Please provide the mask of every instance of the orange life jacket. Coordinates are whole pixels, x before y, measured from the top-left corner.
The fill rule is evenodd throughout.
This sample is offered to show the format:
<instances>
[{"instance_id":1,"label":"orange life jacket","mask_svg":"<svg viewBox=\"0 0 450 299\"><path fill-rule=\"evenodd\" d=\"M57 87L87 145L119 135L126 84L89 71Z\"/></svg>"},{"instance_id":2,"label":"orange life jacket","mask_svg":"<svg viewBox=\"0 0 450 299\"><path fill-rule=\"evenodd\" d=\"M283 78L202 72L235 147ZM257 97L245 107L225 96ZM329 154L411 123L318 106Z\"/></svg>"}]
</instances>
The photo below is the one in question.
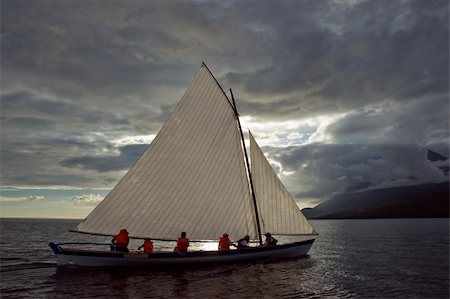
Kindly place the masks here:
<instances>
[{"instance_id":1,"label":"orange life jacket","mask_svg":"<svg viewBox=\"0 0 450 299\"><path fill-rule=\"evenodd\" d=\"M144 248L144 252L147 253L152 253L153 251L153 242L151 241L144 241L144 245L143 243Z\"/></svg>"},{"instance_id":2,"label":"orange life jacket","mask_svg":"<svg viewBox=\"0 0 450 299\"><path fill-rule=\"evenodd\" d=\"M120 244L121 245L128 245L129 241L128 232L122 231L120 231L118 235L115 237L115 241L116 245Z\"/></svg>"},{"instance_id":3,"label":"orange life jacket","mask_svg":"<svg viewBox=\"0 0 450 299\"><path fill-rule=\"evenodd\" d=\"M219 251L223 251L230 250L230 243L231 243L228 237L220 237L219 244Z\"/></svg>"},{"instance_id":4,"label":"orange life jacket","mask_svg":"<svg viewBox=\"0 0 450 299\"><path fill-rule=\"evenodd\" d=\"M179 237L177 243L177 251L180 252L187 252L187 250L189 243L189 239L187 238L183 238Z\"/></svg>"}]
</instances>

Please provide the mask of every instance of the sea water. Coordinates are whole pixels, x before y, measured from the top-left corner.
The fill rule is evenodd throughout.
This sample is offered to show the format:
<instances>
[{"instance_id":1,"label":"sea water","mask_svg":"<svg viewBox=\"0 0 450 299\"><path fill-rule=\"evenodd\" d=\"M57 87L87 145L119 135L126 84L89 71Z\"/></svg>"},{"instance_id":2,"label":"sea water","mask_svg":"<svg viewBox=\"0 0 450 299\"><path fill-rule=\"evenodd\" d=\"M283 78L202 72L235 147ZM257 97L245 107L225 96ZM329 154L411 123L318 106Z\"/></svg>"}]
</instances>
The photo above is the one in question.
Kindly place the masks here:
<instances>
[{"instance_id":1,"label":"sea water","mask_svg":"<svg viewBox=\"0 0 450 299\"><path fill-rule=\"evenodd\" d=\"M280 261L205 265L186 268L159 268L155 269L141 268L111 269L75 268L57 267L55 258L47 244L51 242L110 242L109 238L91 236L67 232L79 222L78 220L1 219L1 231L0 298L88 298L92 297L139 298L449 298L449 219L387 219L365 220L314 220L310 222L320 234L306 258ZM156 249L170 250L174 244L155 243ZM133 251L138 245L137 241L130 246Z\"/></svg>"}]
</instances>

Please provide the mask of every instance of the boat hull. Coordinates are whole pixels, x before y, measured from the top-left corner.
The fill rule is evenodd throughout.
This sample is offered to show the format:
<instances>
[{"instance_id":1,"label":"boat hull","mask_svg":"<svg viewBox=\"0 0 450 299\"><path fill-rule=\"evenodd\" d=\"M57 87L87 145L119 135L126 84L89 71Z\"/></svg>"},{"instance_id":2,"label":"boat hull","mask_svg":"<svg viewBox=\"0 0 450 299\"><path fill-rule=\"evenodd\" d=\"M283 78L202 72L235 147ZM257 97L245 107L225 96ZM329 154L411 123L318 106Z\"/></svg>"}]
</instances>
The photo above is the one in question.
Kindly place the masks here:
<instances>
[{"instance_id":1,"label":"boat hull","mask_svg":"<svg viewBox=\"0 0 450 299\"><path fill-rule=\"evenodd\" d=\"M58 266L84 266L88 267L147 266L166 266L213 263L232 262L252 261L274 259L284 259L301 257L306 255L313 243L314 239L304 241L268 247L254 247L242 250L218 251L202 251L188 252L183 254L168 252L162 252L149 254L145 253L126 253L106 251L63 248L53 243L49 244L55 254L57 260Z\"/></svg>"}]
</instances>

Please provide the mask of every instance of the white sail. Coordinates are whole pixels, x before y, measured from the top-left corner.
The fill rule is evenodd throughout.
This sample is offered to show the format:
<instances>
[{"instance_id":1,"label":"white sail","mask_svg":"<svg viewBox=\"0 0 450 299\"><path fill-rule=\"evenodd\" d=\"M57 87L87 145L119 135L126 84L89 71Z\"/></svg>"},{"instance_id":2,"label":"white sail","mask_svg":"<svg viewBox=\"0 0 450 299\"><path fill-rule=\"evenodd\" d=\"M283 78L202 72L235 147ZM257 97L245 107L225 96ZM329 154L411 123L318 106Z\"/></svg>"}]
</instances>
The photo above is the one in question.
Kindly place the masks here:
<instances>
[{"instance_id":1,"label":"white sail","mask_svg":"<svg viewBox=\"0 0 450 299\"><path fill-rule=\"evenodd\" d=\"M254 139L253 135L249 131L250 141L251 171L253 184L258 206L258 211L263 232L269 232L273 234L290 235L315 234L314 230L300 210L293 199L272 168Z\"/></svg>"},{"instance_id":2,"label":"white sail","mask_svg":"<svg viewBox=\"0 0 450 299\"><path fill-rule=\"evenodd\" d=\"M105 235L115 235L121 228L126 228L132 237L147 237L158 239L175 240L184 230L191 240L216 240L226 231L233 240L247 234L256 239L255 221L237 121L233 108L215 79L203 64L177 107L151 144L123 178L98 206L73 231Z\"/></svg>"}]
</instances>

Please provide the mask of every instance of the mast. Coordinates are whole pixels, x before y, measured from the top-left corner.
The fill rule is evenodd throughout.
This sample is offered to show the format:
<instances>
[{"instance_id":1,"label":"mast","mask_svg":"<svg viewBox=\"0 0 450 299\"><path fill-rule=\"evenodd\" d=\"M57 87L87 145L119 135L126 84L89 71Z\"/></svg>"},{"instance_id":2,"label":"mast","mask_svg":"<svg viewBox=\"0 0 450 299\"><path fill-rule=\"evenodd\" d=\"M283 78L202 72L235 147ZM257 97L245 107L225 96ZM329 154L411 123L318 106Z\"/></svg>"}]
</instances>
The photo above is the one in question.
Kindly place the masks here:
<instances>
[{"instance_id":1,"label":"mast","mask_svg":"<svg viewBox=\"0 0 450 299\"><path fill-rule=\"evenodd\" d=\"M257 228L258 237L260 245L261 247L262 245L262 238L260 225L258 209L255 194L252 177L250 169L250 166L245 144L244 138L240 122L238 113L237 108L232 90L230 87L230 92L233 104L233 106L236 117L238 124L239 130L241 135L242 145L244 150L244 154L246 162L249 178L251 189L251 191L253 202L255 213Z\"/></svg>"}]
</instances>

